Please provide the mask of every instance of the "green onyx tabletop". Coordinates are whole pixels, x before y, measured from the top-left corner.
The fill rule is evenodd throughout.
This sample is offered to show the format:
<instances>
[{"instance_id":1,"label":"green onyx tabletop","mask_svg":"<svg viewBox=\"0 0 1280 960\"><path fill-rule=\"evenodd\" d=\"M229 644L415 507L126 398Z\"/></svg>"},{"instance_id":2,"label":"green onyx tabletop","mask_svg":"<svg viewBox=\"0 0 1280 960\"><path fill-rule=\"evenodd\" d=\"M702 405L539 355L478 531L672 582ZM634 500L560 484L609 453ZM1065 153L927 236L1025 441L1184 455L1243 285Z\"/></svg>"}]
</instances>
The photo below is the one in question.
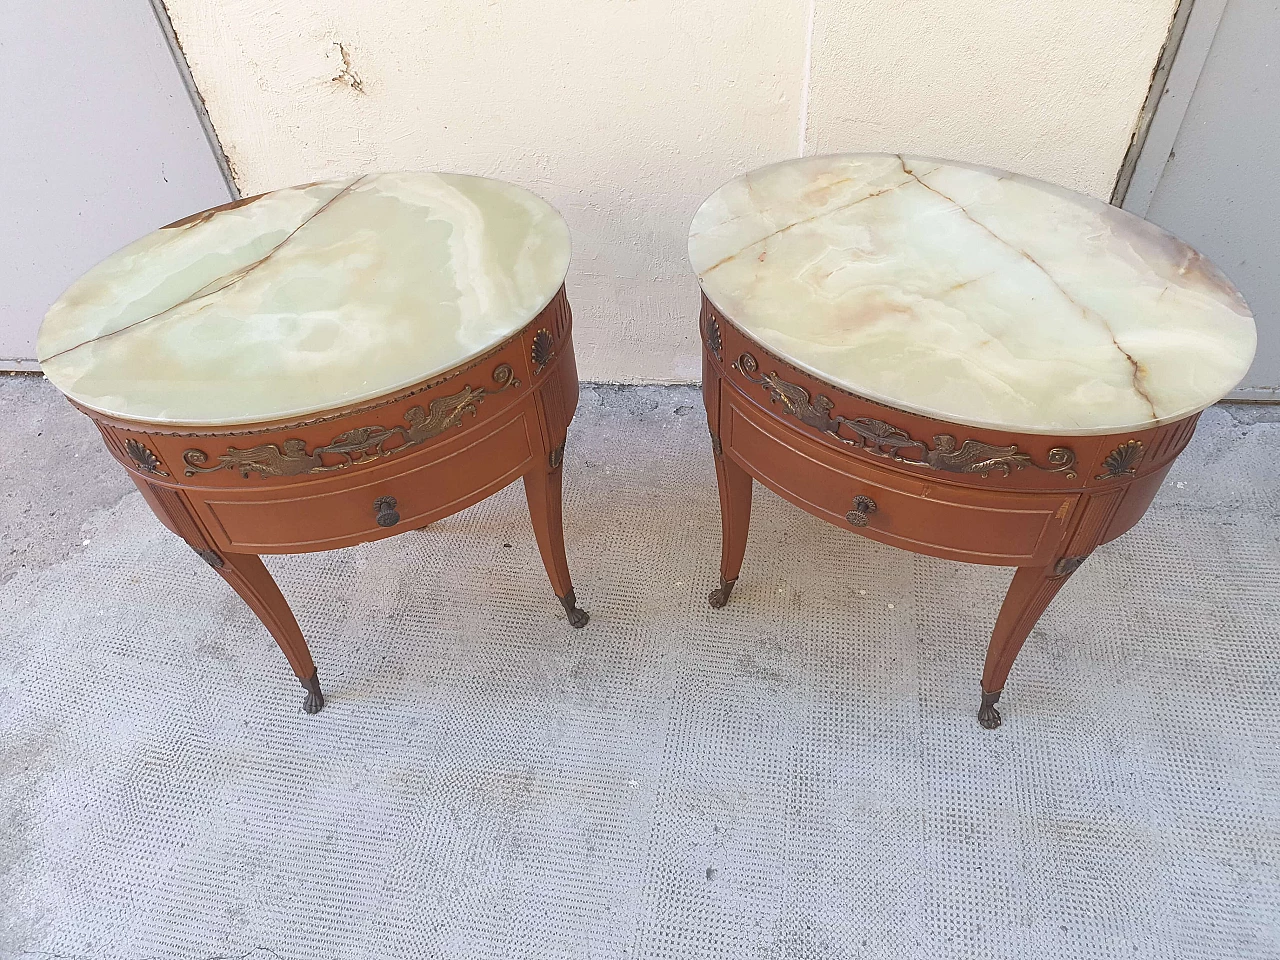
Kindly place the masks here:
<instances>
[{"instance_id":1,"label":"green onyx tabletop","mask_svg":"<svg viewBox=\"0 0 1280 960\"><path fill-rule=\"evenodd\" d=\"M1254 321L1241 295L1214 265L1167 232L1120 209L1049 184L995 169L909 156L854 154L812 157L775 164L734 179L715 192L697 211L690 230L689 257L706 296L727 318L776 354L838 387L900 409L971 426L1054 435L1106 434L1145 429L1186 417L1223 398L1247 372L1257 343Z\"/></svg>"},{"instance_id":2,"label":"green onyx tabletop","mask_svg":"<svg viewBox=\"0 0 1280 960\"><path fill-rule=\"evenodd\" d=\"M229 425L297 417L378 397L431 378L482 354L521 329L547 306L564 282L570 258L569 230L554 208L524 189L493 179L449 174L387 173L287 188L194 215L146 236L109 257L71 286L46 314L36 348L46 376L71 399L96 411L126 419L158 424Z\"/></svg>"}]
</instances>

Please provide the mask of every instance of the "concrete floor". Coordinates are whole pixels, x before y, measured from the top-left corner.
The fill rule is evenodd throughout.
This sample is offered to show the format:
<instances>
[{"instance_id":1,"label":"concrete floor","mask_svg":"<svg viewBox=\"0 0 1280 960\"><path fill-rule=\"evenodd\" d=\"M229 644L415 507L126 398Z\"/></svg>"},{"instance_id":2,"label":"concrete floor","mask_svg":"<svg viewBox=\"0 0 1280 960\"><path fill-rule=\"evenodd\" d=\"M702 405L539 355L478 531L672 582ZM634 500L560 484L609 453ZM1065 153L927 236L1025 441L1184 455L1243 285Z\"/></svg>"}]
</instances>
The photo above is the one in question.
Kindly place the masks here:
<instances>
[{"instance_id":1,"label":"concrete floor","mask_svg":"<svg viewBox=\"0 0 1280 960\"><path fill-rule=\"evenodd\" d=\"M566 540L589 627L570 631L542 573L518 485L430 529L343 551L269 560L320 662L329 705L315 718L300 712L301 691L270 638L223 582L154 519L90 427L40 378L0 378L0 956L100 958L770 958L1280 958L1280 479L1280 409L1225 406L1211 411L1144 522L1082 567L1033 634L1005 693L1005 727L985 733L973 719L984 643L1010 572L918 557L830 528L759 488L746 566L729 608L712 612L704 598L716 578L719 513L700 395L690 388L585 388L566 459Z\"/></svg>"}]
</instances>

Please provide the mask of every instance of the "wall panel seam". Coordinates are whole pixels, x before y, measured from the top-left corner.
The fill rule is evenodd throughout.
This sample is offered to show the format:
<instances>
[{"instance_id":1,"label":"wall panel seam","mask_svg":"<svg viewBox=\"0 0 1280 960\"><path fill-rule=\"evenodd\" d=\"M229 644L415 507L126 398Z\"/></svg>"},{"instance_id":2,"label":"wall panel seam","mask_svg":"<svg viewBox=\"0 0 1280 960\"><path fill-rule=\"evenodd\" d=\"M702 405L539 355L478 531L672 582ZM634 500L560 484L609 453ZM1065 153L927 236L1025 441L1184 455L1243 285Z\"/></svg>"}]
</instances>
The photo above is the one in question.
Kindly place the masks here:
<instances>
[{"instance_id":1,"label":"wall panel seam","mask_svg":"<svg viewBox=\"0 0 1280 960\"><path fill-rule=\"evenodd\" d=\"M155 16L214 158L232 200L240 200L241 194L225 152L207 111L206 105L196 83L173 25L164 0L149 0Z\"/></svg>"},{"instance_id":2,"label":"wall panel seam","mask_svg":"<svg viewBox=\"0 0 1280 960\"><path fill-rule=\"evenodd\" d=\"M807 0L806 33L804 61L802 71L799 124L798 147L797 156L804 156L807 144L807 131L813 48L814 28L817 0Z\"/></svg>"},{"instance_id":3,"label":"wall panel seam","mask_svg":"<svg viewBox=\"0 0 1280 960\"><path fill-rule=\"evenodd\" d=\"M1168 78L1179 49L1195 0L1179 0L1170 19L1165 40L1153 66L1146 98L1135 120L1130 142L1115 177L1109 203L1122 207L1150 129L1152 121L1165 91Z\"/></svg>"}]
</instances>

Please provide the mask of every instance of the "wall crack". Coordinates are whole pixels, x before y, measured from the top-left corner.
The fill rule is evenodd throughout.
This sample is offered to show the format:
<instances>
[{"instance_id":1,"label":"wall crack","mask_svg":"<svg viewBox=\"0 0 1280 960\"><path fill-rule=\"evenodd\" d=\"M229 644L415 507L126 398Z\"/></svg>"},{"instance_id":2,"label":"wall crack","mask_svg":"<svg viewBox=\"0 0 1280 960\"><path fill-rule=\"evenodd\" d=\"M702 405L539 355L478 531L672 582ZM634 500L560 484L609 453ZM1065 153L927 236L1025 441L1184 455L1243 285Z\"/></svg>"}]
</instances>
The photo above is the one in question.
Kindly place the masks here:
<instances>
[{"instance_id":1,"label":"wall crack","mask_svg":"<svg viewBox=\"0 0 1280 960\"><path fill-rule=\"evenodd\" d=\"M350 54L344 43L334 41L333 46L337 47L342 63L342 69L334 76L330 78L331 82L343 84L360 94L366 94L363 80L353 67Z\"/></svg>"}]
</instances>

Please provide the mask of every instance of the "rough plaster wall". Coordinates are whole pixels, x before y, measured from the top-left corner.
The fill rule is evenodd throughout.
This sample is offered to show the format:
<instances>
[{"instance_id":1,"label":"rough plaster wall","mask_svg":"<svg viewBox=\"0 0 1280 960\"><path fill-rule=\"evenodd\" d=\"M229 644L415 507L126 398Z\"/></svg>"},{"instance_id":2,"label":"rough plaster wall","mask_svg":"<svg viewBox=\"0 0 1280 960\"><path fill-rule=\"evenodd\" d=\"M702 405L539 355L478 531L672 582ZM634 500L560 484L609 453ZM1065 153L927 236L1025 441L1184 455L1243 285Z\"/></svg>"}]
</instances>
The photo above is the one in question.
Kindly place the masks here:
<instances>
[{"instance_id":1,"label":"rough plaster wall","mask_svg":"<svg viewBox=\"0 0 1280 960\"><path fill-rule=\"evenodd\" d=\"M779 0L492 0L277 0L167 0L175 27L243 192L252 193L296 182L372 169L432 168L503 177L535 190L563 211L574 235L575 258L568 285L575 311L580 374L586 379L629 382L697 380L699 375L695 322L697 293L684 256L686 227L699 202L720 183L746 169L803 152L891 149L995 163L1101 195L1108 193L1138 115L1175 0Z\"/></svg>"},{"instance_id":2,"label":"rough plaster wall","mask_svg":"<svg viewBox=\"0 0 1280 960\"><path fill-rule=\"evenodd\" d=\"M372 169L431 168L494 176L525 185L556 205L568 221L574 237L574 262L568 283L574 309L580 372L585 378L633 381L699 379L695 323L697 296L685 259L685 230L699 202L725 179L751 167L795 155L806 28L804 4L749 0L730 9L719 0L522 0L515 2L380 0L280 0L169 0L170 14L240 186L247 194L310 179Z\"/></svg>"},{"instance_id":3,"label":"rough plaster wall","mask_svg":"<svg viewBox=\"0 0 1280 960\"><path fill-rule=\"evenodd\" d=\"M1166 38L1178 0L914 0L816 0L805 153L865 150L918 153L987 164L1046 179L1107 200L1148 91L1156 59Z\"/></svg>"}]
</instances>

